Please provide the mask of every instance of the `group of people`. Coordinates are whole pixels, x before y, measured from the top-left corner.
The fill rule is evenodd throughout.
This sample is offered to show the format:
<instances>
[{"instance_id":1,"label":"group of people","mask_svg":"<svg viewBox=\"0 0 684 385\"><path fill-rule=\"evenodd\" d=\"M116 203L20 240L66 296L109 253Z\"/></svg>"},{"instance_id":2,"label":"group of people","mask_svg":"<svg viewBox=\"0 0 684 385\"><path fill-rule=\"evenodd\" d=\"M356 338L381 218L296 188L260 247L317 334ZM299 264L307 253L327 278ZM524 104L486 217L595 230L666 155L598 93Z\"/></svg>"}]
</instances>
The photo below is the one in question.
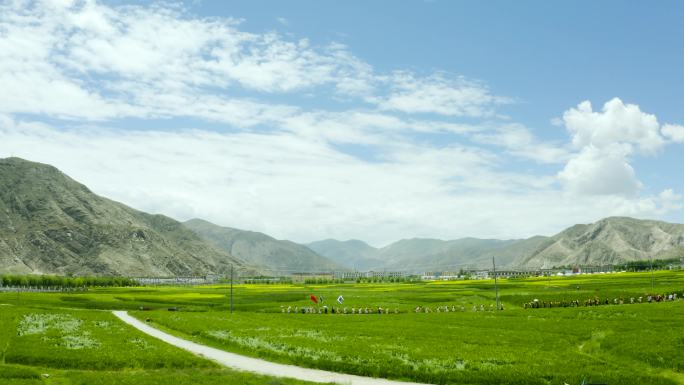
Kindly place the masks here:
<instances>
[{"instance_id":1,"label":"group of people","mask_svg":"<svg viewBox=\"0 0 684 385\"><path fill-rule=\"evenodd\" d=\"M683 292L680 297L676 292L661 294L651 294L643 296L626 298L622 297L606 298L602 300L598 297L587 299L583 301L578 300L542 301L535 299L529 302L523 303L523 309L570 307L609 305L611 304L615 305L671 301L675 301L684 296ZM287 306L281 305L281 312L289 314L396 314L400 313L399 308L381 307L347 307L329 306L325 305L321 306ZM415 313L435 313L464 312L467 310L464 304L457 305L443 305L433 308L425 306L417 306L413 309ZM493 311L497 309L494 304L476 304L472 305L472 312L478 312ZM503 310L503 305L500 305L499 310Z\"/></svg>"},{"instance_id":2,"label":"group of people","mask_svg":"<svg viewBox=\"0 0 684 385\"><path fill-rule=\"evenodd\" d=\"M338 307L334 306L328 307L327 305L321 306L294 307L281 305L281 313L294 314L398 314L400 309L396 308L392 309L388 307L384 308L379 306L377 308L361 307L358 308L354 307Z\"/></svg>"},{"instance_id":3,"label":"group of people","mask_svg":"<svg viewBox=\"0 0 684 385\"><path fill-rule=\"evenodd\" d=\"M459 312L464 312L467 310L465 305L462 304L457 307L456 305L447 305L439 306L434 309L434 312L439 313ZM475 312L494 311L496 308L494 304L489 304L488 306L484 304L474 304L472 307L472 311ZM414 310L415 313L432 313L433 309L429 307L417 306ZM503 310L503 306L500 304L500 310Z\"/></svg>"},{"instance_id":4,"label":"group of people","mask_svg":"<svg viewBox=\"0 0 684 385\"><path fill-rule=\"evenodd\" d=\"M523 304L523 308L527 309L534 308L541 308L564 307L580 307L580 300L565 301L567 300L559 301L540 301L537 299L533 300ZM590 299L591 300L584 301L584 305L589 306L586 301L594 301Z\"/></svg>"},{"instance_id":5,"label":"group of people","mask_svg":"<svg viewBox=\"0 0 684 385\"><path fill-rule=\"evenodd\" d=\"M288 306L280 305L281 313L290 314L400 314L399 308L381 307L338 307L334 306L330 307L326 306ZM425 306L415 306L414 313L445 313L466 312L467 308L464 304L459 305L444 305L433 308ZM486 304L472 305L472 311L477 312L494 311L496 308L494 304L484 305ZM503 306L500 306L500 310L503 310Z\"/></svg>"},{"instance_id":6,"label":"group of people","mask_svg":"<svg viewBox=\"0 0 684 385\"><path fill-rule=\"evenodd\" d=\"M571 307L579 307L582 303L585 307L590 306L609 305L611 304L616 305L641 303L648 302L646 303L669 301L674 301L680 298L676 292L671 293L661 294L652 294L643 296L626 298L622 297L615 297L612 299L606 298L602 300L598 297L587 299L582 302L578 300L547 301L539 301L538 298L523 304L523 308L527 309L538 308Z\"/></svg>"}]
</instances>

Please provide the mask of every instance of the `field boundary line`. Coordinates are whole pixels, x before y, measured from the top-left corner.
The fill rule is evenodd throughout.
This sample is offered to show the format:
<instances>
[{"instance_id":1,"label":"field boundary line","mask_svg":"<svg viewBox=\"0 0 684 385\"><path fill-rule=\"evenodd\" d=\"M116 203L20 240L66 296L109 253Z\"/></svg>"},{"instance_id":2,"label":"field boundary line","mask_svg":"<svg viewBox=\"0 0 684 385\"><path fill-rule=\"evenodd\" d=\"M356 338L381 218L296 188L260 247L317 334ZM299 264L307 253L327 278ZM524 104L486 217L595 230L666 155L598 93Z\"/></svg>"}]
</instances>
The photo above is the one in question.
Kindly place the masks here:
<instances>
[{"instance_id":1,"label":"field boundary line","mask_svg":"<svg viewBox=\"0 0 684 385\"><path fill-rule=\"evenodd\" d=\"M332 383L350 385L429 385L417 383L367 377L300 367L293 365L282 364L237 354L189 341L169 334L151 326L129 315L127 311L111 311L115 316L124 322L148 335L207 359L212 360L222 365L238 371L245 371L253 373L278 377L283 377L306 381L321 383Z\"/></svg>"}]
</instances>

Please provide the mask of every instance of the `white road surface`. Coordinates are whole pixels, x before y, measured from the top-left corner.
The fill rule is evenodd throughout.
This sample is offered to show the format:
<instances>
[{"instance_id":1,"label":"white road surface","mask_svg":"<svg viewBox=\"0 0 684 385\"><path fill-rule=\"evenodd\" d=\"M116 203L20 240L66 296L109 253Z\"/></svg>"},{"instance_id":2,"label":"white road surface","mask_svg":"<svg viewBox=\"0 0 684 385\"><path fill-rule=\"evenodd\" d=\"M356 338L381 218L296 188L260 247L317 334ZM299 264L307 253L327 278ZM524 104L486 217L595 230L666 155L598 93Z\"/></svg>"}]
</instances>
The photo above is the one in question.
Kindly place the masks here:
<instances>
[{"instance_id":1,"label":"white road surface","mask_svg":"<svg viewBox=\"0 0 684 385\"><path fill-rule=\"evenodd\" d=\"M173 336L149 325L131 316L125 311L113 311L114 315L126 323L149 335L165 342L221 364L232 369L265 375L290 378L320 383L332 383L354 385L427 385L422 384L389 380L385 379L365 377L300 367L291 365L281 364L236 354L199 344Z\"/></svg>"}]
</instances>

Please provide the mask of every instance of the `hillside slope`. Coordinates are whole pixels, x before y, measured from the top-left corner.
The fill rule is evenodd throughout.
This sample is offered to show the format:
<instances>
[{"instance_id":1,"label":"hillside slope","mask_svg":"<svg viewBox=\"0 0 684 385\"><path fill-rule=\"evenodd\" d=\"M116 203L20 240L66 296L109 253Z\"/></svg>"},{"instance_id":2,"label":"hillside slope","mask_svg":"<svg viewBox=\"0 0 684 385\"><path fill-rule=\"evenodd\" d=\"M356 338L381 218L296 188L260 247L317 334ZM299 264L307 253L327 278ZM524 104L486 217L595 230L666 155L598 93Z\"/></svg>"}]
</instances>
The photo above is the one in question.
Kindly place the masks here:
<instances>
[{"instance_id":1,"label":"hillside slope","mask_svg":"<svg viewBox=\"0 0 684 385\"><path fill-rule=\"evenodd\" d=\"M591 224L582 224L573 226L550 238L534 253L520 259L519 264L530 267L546 267L566 265L588 265L609 264L652 258L663 259L684 255L684 225L652 220L643 220L625 217L610 217Z\"/></svg>"},{"instance_id":2,"label":"hillside slope","mask_svg":"<svg viewBox=\"0 0 684 385\"><path fill-rule=\"evenodd\" d=\"M353 270L364 271L376 269L384 265L383 261L377 258L378 250L362 241L356 240L339 241L334 239L327 239L325 240L313 242L306 245L317 253L330 259L341 265Z\"/></svg>"},{"instance_id":3,"label":"hillside slope","mask_svg":"<svg viewBox=\"0 0 684 385\"><path fill-rule=\"evenodd\" d=\"M645 220L623 217L610 217L591 224L581 224L575 225L551 237L539 236L517 240L506 240L465 238L447 241L438 239L418 238L400 240L382 248L359 248L358 244L329 240L314 242L310 246L327 257L347 260L375 270L394 270L414 272L435 270L440 271L464 268L489 268L492 263L492 257L496 257L497 265L501 268L549 268L555 266L568 266L614 264L651 258L664 259L684 256L684 225L652 220ZM363 261L373 261L369 264L362 265Z\"/></svg>"},{"instance_id":4,"label":"hillside slope","mask_svg":"<svg viewBox=\"0 0 684 385\"><path fill-rule=\"evenodd\" d=\"M389 269L430 270L458 270L462 268L477 268L492 267L492 257L496 257L497 265L501 267L509 267L522 257L531 254L541 244L545 243L546 237L537 236L528 239L518 240L506 240L467 238L447 241L432 239L411 239L398 241L379 250L378 258L385 260L385 267Z\"/></svg>"},{"instance_id":5,"label":"hillside slope","mask_svg":"<svg viewBox=\"0 0 684 385\"><path fill-rule=\"evenodd\" d=\"M465 238L447 241L436 239L422 238L404 239L393 243L379 249L370 246L359 240L341 241L330 239L308 244L313 250L350 268L358 270L391 270L417 272L432 270L458 270L462 268L480 268L492 266L492 257L497 257L497 264L502 267L511 266L520 259L531 254L541 245L548 241L547 237L537 236L528 239L518 240L506 240Z\"/></svg>"},{"instance_id":6,"label":"hillside slope","mask_svg":"<svg viewBox=\"0 0 684 385\"><path fill-rule=\"evenodd\" d=\"M0 272L46 274L89 274L143 276L201 275L211 273L224 273L232 263L241 268L244 263L225 252L215 249L177 221L162 215L151 215L94 194L85 186L73 180L52 166L27 161L17 158L0 159Z\"/></svg>"},{"instance_id":7,"label":"hillside slope","mask_svg":"<svg viewBox=\"0 0 684 385\"><path fill-rule=\"evenodd\" d=\"M193 219L183 223L187 228L193 231L202 238L210 242L217 248L244 260L248 263L267 267L265 272L272 275L296 272L319 272L339 270L346 270L343 266L329 259L317 254L305 246L289 241L276 239L262 233L235 229L221 226L199 219Z\"/></svg>"}]
</instances>

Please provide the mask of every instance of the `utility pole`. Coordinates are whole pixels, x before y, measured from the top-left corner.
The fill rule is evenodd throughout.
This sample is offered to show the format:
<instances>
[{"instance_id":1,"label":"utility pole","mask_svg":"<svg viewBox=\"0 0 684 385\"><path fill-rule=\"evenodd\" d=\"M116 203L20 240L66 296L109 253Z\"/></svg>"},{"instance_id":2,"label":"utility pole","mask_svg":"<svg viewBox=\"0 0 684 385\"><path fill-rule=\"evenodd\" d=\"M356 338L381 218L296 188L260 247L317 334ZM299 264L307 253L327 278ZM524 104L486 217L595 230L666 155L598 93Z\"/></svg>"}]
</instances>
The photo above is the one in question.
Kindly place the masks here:
<instances>
[{"instance_id":1,"label":"utility pole","mask_svg":"<svg viewBox=\"0 0 684 385\"><path fill-rule=\"evenodd\" d=\"M653 261L653 257L654 256L650 255L651 274L651 281L652 291L654 291L654 274Z\"/></svg>"},{"instance_id":2,"label":"utility pole","mask_svg":"<svg viewBox=\"0 0 684 385\"><path fill-rule=\"evenodd\" d=\"M495 283L496 304L496 309L499 310L501 309L500 304L498 288L498 282L497 278L495 261L495 257L492 258L493 264L493 271Z\"/></svg>"},{"instance_id":3,"label":"utility pole","mask_svg":"<svg viewBox=\"0 0 684 385\"><path fill-rule=\"evenodd\" d=\"M230 280L230 313L233 314L233 264L231 264L231 268L230 275L231 275Z\"/></svg>"}]
</instances>

